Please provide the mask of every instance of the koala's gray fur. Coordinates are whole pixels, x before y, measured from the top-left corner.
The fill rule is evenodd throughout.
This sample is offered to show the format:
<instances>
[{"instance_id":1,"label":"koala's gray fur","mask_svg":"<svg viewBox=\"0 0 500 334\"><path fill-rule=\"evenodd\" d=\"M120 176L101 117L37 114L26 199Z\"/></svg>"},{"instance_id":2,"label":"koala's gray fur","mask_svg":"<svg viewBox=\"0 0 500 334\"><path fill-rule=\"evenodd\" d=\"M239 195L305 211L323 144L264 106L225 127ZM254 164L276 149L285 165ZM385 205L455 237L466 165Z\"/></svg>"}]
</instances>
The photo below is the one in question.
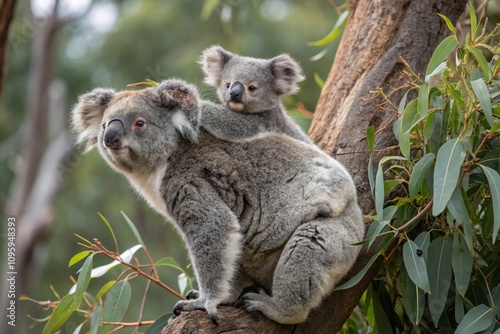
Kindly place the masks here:
<instances>
[{"instance_id":1,"label":"koala's gray fur","mask_svg":"<svg viewBox=\"0 0 500 334\"><path fill-rule=\"evenodd\" d=\"M165 80L157 87L136 91L115 92L108 89L96 89L80 97L72 112L73 127L79 142L87 144L89 148L97 146L101 155L113 168L123 174L152 207L174 223L185 242L194 267L199 289L196 299L177 302L174 314L204 308L217 323L217 305L236 302L245 287L260 286L261 290L245 293L238 300L248 311L260 311L276 322L291 324L304 321L308 314L348 271L357 257L359 246L354 246L364 237L364 226L352 179L343 167L334 159L307 144L284 135L272 133L254 140L231 142L218 139L199 126L200 102L196 88L180 80Z\"/></svg>"},{"instance_id":2,"label":"koala's gray fur","mask_svg":"<svg viewBox=\"0 0 500 334\"><path fill-rule=\"evenodd\" d=\"M217 89L217 94L222 104L218 105L208 102L202 104L202 126L216 137L229 141L242 140L258 136L266 132L272 132L283 133L311 145L311 141L286 112L280 100L281 96L296 93L299 89L298 83L304 80L301 67L296 61L287 54L283 54L270 59L262 59L240 56L227 51L219 46L213 46L203 51L200 62L205 75L205 82L211 86Z\"/></svg>"}]
</instances>

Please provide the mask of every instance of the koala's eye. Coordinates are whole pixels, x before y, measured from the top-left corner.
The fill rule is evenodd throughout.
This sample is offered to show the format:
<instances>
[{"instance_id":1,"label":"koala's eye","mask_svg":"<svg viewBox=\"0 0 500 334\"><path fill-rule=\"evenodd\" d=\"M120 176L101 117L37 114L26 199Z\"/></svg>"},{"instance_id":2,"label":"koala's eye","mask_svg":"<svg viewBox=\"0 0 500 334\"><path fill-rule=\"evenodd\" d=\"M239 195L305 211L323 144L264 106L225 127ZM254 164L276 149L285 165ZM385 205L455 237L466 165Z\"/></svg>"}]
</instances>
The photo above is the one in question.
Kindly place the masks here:
<instances>
[{"instance_id":1,"label":"koala's eye","mask_svg":"<svg viewBox=\"0 0 500 334\"><path fill-rule=\"evenodd\" d=\"M226 88L229 89L230 87L230 83L226 83Z\"/></svg>"},{"instance_id":2,"label":"koala's eye","mask_svg":"<svg viewBox=\"0 0 500 334\"><path fill-rule=\"evenodd\" d=\"M106 125L107 124L103 123L101 125L103 130L104 128L105 130Z\"/></svg>"},{"instance_id":3,"label":"koala's eye","mask_svg":"<svg viewBox=\"0 0 500 334\"><path fill-rule=\"evenodd\" d=\"M140 119L136 121L135 126L139 128L143 128L146 124L146 122L144 120Z\"/></svg>"},{"instance_id":4,"label":"koala's eye","mask_svg":"<svg viewBox=\"0 0 500 334\"><path fill-rule=\"evenodd\" d=\"M250 92L252 92L256 90L258 88L253 85L250 85L248 88Z\"/></svg>"}]
</instances>

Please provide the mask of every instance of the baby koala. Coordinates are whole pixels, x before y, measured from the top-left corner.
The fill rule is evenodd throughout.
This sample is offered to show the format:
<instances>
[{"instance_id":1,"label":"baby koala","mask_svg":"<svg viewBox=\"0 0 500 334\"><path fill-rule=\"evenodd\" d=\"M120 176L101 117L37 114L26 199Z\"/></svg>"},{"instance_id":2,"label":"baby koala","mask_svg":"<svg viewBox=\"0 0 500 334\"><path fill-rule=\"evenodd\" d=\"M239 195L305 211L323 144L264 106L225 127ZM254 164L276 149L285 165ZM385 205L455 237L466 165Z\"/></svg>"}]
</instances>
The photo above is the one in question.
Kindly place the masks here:
<instances>
[{"instance_id":1,"label":"baby koala","mask_svg":"<svg viewBox=\"0 0 500 334\"><path fill-rule=\"evenodd\" d=\"M313 143L287 113L280 100L281 96L295 93L299 90L298 83L305 79L300 65L286 53L270 59L262 59L240 56L227 51L219 46L213 46L203 51L200 62L205 75L205 82L209 85L216 88L221 104L216 104L206 101L201 104L202 116L201 125L213 135L221 139L229 141L236 141L256 138L263 134L271 132L285 134L313 146Z\"/></svg>"}]
</instances>

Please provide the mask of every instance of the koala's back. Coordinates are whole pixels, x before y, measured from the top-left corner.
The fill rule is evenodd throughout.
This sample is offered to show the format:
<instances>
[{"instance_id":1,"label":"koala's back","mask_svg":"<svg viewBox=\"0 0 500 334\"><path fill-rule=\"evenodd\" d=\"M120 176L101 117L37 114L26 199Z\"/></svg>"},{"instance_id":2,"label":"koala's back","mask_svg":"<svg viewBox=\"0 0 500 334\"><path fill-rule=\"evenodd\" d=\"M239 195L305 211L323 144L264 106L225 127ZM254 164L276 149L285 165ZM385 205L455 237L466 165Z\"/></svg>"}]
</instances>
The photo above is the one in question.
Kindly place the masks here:
<instances>
[{"instance_id":1,"label":"koala's back","mask_svg":"<svg viewBox=\"0 0 500 334\"><path fill-rule=\"evenodd\" d=\"M296 229L304 222L314 219L317 215L317 202L338 201L340 197L328 193L329 188L338 189L350 204L345 208L357 207L355 189L349 176L340 164L333 159L301 142L284 135L272 134L264 138L242 143L227 142L217 139L206 133L202 133L199 145L185 143L172 158L163 183L171 197L166 199L169 212L175 212L176 199L181 196L186 187L194 187L200 192L215 190L220 199L228 206L238 219L243 237L243 259L242 267L251 278L263 286L270 288L272 280L272 274L284 246ZM319 197L314 192L321 189ZM329 198L320 198L326 194ZM263 264L268 268L263 271Z\"/></svg>"}]
</instances>

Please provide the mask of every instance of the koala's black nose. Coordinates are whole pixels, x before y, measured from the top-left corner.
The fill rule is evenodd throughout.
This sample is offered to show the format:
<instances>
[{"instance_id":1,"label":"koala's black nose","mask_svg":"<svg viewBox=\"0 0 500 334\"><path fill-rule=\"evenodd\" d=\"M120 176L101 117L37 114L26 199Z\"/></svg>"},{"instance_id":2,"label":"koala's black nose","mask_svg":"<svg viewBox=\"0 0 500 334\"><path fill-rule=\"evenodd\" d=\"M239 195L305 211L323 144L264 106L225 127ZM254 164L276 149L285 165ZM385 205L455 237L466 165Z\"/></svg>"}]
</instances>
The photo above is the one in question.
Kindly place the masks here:
<instances>
[{"instance_id":1,"label":"koala's black nose","mask_svg":"<svg viewBox=\"0 0 500 334\"><path fill-rule=\"evenodd\" d=\"M239 82L235 82L232 86L229 93L230 95L230 100L237 102L241 102L244 91L244 86Z\"/></svg>"},{"instance_id":2,"label":"koala's black nose","mask_svg":"<svg viewBox=\"0 0 500 334\"><path fill-rule=\"evenodd\" d=\"M114 149L121 148L122 144L122 138L125 133L125 127L122 119L112 119L107 125L104 134L104 145L109 148Z\"/></svg>"}]
</instances>

